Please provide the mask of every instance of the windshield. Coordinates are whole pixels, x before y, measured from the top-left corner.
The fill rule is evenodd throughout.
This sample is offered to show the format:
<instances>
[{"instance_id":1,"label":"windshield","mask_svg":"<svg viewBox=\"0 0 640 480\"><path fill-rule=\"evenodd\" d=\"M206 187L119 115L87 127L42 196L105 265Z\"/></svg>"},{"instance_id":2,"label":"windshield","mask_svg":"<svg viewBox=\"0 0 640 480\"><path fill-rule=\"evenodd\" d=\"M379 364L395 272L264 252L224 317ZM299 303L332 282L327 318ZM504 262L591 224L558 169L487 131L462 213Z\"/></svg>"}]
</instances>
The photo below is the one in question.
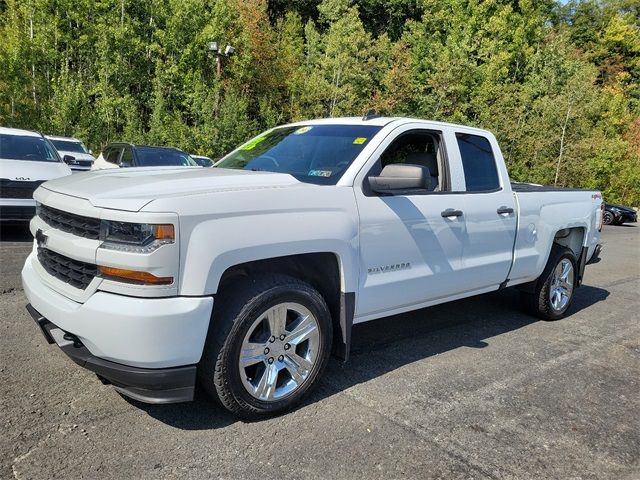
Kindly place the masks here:
<instances>
[{"instance_id":1,"label":"windshield","mask_svg":"<svg viewBox=\"0 0 640 480\"><path fill-rule=\"evenodd\" d=\"M46 161L59 162L59 157L53 147L44 137L15 135L0 134L0 158L4 159L34 161Z\"/></svg>"},{"instance_id":2,"label":"windshield","mask_svg":"<svg viewBox=\"0 0 640 480\"><path fill-rule=\"evenodd\" d=\"M320 184L335 184L356 157L381 127L365 125L314 125L277 128L258 136L241 146L216 165L217 168L241 169L287 173L304 182Z\"/></svg>"},{"instance_id":3,"label":"windshield","mask_svg":"<svg viewBox=\"0 0 640 480\"><path fill-rule=\"evenodd\" d=\"M143 147L138 147L136 150L136 154L137 166L198 166L198 164L186 153L176 150L159 148Z\"/></svg>"},{"instance_id":4,"label":"windshield","mask_svg":"<svg viewBox=\"0 0 640 480\"><path fill-rule=\"evenodd\" d=\"M79 153L88 153L87 149L82 143L78 141L64 140L50 140L58 151L70 152Z\"/></svg>"}]
</instances>

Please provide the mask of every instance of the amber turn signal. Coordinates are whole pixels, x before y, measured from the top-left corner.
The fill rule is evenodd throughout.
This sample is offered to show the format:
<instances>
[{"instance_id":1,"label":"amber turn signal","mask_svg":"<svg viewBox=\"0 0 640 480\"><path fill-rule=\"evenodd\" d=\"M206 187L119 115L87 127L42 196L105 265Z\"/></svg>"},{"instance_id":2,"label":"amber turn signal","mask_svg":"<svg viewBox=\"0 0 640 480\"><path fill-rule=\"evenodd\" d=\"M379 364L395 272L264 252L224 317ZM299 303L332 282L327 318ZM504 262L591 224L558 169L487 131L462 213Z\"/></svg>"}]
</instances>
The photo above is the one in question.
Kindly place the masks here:
<instances>
[{"instance_id":1,"label":"amber turn signal","mask_svg":"<svg viewBox=\"0 0 640 480\"><path fill-rule=\"evenodd\" d=\"M130 270L112 267L100 266L98 267L100 274L104 277L108 277L113 279L129 281L135 283L153 285L168 285L173 283L173 277L158 277L148 272Z\"/></svg>"},{"instance_id":2,"label":"amber turn signal","mask_svg":"<svg viewBox=\"0 0 640 480\"><path fill-rule=\"evenodd\" d=\"M174 226L171 224L159 224L154 226L154 236L156 240L175 240L175 235Z\"/></svg>"}]
</instances>

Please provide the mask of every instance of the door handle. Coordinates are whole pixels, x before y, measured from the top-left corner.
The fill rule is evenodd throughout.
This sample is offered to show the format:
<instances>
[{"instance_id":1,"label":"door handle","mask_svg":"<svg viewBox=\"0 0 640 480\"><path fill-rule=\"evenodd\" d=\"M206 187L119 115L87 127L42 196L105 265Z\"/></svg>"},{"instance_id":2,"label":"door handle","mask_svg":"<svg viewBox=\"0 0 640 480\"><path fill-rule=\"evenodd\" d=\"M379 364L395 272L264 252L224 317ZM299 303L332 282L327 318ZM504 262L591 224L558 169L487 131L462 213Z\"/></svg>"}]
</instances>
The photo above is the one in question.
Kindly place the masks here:
<instances>
[{"instance_id":1,"label":"door handle","mask_svg":"<svg viewBox=\"0 0 640 480\"><path fill-rule=\"evenodd\" d=\"M445 218L455 217L459 217L463 215L463 213L461 210L457 210L449 208L441 212L441 216Z\"/></svg>"},{"instance_id":2,"label":"door handle","mask_svg":"<svg viewBox=\"0 0 640 480\"><path fill-rule=\"evenodd\" d=\"M514 212L514 209L510 207L502 206L497 209L497 213L500 215L511 214Z\"/></svg>"}]
</instances>

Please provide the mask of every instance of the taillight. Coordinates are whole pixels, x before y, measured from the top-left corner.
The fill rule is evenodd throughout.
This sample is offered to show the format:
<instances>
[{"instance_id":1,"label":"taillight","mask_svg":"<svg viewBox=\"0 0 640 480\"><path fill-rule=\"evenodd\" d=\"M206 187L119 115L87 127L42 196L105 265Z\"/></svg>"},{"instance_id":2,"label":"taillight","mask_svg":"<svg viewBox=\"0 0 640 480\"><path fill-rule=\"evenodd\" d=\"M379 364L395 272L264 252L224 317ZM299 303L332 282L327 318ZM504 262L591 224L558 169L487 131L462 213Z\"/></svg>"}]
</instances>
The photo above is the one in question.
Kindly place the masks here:
<instances>
[{"instance_id":1,"label":"taillight","mask_svg":"<svg viewBox=\"0 0 640 480\"><path fill-rule=\"evenodd\" d=\"M598 226L598 231L600 231L602 230L604 218L605 208L604 201L600 206L600 214L598 219L597 228Z\"/></svg>"}]
</instances>

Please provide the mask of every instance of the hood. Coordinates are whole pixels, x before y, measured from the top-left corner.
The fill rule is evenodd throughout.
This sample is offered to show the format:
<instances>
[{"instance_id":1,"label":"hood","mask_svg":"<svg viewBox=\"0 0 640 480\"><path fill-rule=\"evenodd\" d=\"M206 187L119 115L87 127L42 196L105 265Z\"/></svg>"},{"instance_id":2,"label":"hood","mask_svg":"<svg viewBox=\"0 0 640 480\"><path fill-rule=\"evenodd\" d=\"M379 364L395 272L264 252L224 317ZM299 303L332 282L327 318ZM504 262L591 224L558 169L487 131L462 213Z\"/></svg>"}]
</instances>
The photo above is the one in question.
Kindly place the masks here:
<instances>
[{"instance_id":1,"label":"hood","mask_svg":"<svg viewBox=\"0 0 640 480\"><path fill-rule=\"evenodd\" d=\"M95 157L92 155L88 153L71 152L71 151L58 150L58 152L61 158L62 158L66 155L72 156L73 157L77 160L90 161L95 161Z\"/></svg>"},{"instance_id":2,"label":"hood","mask_svg":"<svg viewBox=\"0 0 640 480\"><path fill-rule=\"evenodd\" d=\"M307 186L288 174L214 168L190 167L139 167L91 171L48 182L41 187L55 192L86 199L94 206L121 210L138 211L153 200L172 197L180 197L233 190L248 190L297 186Z\"/></svg>"},{"instance_id":3,"label":"hood","mask_svg":"<svg viewBox=\"0 0 640 480\"><path fill-rule=\"evenodd\" d=\"M71 171L65 163L54 161L30 161L22 160L0 159L0 178L23 181L46 181L64 176L71 175Z\"/></svg>"}]
</instances>

